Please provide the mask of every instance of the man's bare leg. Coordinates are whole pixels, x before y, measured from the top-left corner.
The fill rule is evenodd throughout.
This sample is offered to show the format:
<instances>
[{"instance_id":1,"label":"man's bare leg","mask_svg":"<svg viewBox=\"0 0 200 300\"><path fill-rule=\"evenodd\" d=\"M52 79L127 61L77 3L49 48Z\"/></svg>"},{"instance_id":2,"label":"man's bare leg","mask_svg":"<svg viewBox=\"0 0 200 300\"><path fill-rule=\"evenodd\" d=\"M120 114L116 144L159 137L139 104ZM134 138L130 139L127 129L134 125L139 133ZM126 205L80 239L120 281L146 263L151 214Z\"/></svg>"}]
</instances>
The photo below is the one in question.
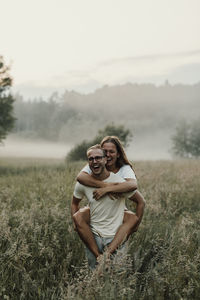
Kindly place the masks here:
<instances>
[{"instance_id":1,"label":"man's bare leg","mask_svg":"<svg viewBox=\"0 0 200 300\"><path fill-rule=\"evenodd\" d=\"M138 221L138 217L133 212L129 211L125 211L124 214L123 224L120 226L114 238L107 248L107 252L110 254L112 254L123 242L127 240L131 233L135 231L133 230L137 227Z\"/></svg>"},{"instance_id":2,"label":"man's bare leg","mask_svg":"<svg viewBox=\"0 0 200 300\"><path fill-rule=\"evenodd\" d=\"M90 209L89 207L85 207L80 209L73 215L73 219L75 223L77 231L80 237L84 243L88 248L95 256L96 258L101 255L100 254L95 240L89 224L90 224Z\"/></svg>"}]
</instances>

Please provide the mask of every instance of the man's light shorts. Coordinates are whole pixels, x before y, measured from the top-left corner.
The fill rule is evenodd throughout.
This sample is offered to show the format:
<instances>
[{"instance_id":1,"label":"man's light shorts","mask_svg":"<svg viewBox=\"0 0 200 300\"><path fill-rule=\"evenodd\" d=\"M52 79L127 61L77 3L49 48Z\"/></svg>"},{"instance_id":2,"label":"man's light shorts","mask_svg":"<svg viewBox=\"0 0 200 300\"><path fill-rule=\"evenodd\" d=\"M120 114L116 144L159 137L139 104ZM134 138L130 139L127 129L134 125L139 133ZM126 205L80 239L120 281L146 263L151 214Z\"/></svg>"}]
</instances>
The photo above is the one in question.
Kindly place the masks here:
<instances>
[{"instance_id":1,"label":"man's light shorts","mask_svg":"<svg viewBox=\"0 0 200 300\"><path fill-rule=\"evenodd\" d=\"M108 245L111 243L114 238L114 236L110 237L100 237L99 235L93 234L97 245L100 253L103 253ZM114 255L114 261L118 262L123 261L127 253L127 242L125 242L119 247ZM96 267L97 263L95 255L86 247L85 248L86 256L88 260L88 262L89 268L93 270Z\"/></svg>"}]
</instances>

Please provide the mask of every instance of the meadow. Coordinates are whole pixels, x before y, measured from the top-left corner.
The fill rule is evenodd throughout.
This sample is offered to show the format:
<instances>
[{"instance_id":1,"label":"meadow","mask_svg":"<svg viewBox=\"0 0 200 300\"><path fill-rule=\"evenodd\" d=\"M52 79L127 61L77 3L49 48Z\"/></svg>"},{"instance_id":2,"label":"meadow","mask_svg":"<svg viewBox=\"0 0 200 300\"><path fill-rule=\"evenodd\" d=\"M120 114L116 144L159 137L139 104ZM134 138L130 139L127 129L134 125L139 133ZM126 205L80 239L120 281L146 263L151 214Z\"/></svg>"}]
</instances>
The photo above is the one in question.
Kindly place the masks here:
<instances>
[{"instance_id":1,"label":"meadow","mask_svg":"<svg viewBox=\"0 0 200 300\"><path fill-rule=\"evenodd\" d=\"M70 211L70 206L76 175L85 162L67 164L63 161L55 160L7 159L0 159L0 299L21 300L54 300L77 299L91 300L106 299L134 299L138 300L147 299L199 299L200 291L200 199L200 160L166 161L139 161L134 163L134 167L139 183L139 189L145 197L146 205L144 217L138 231L130 238L128 255L122 267L117 265L110 268L104 268L101 276L91 273L88 269L83 245L72 226ZM129 202L127 207L134 209Z\"/></svg>"}]
</instances>

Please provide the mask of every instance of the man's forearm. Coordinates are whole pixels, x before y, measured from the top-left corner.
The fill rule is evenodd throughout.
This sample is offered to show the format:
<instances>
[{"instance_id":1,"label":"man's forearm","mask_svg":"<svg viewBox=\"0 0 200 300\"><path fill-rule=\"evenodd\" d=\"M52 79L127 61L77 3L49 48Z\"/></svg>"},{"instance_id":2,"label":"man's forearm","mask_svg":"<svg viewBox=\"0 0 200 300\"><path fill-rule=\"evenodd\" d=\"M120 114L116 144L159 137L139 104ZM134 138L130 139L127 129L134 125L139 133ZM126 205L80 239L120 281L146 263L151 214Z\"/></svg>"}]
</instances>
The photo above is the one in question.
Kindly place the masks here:
<instances>
[{"instance_id":1,"label":"man's forearm","mask_svg":"<svg viewBox=\"0 0 200 300\"><path fill-rule=\"evenodd\" d=\"M73 217L74 214L79 210L80 206L79 206L81 199L79 199L74 196L73 197L71 204L71 216Z\"/></svg>"},{"instance_id":2,"label":"man's forearm","mask_svg":"<svg viewBox=\"0 0 200 300\"><path fill-rule=\"evenodd\" d=\"M71 216L73 216L79 209L79 205L76 204L72 204L71 207Z\"/></svg>"},{"instance_id":3,"label":"man's forearm","mask_svg":"<svg viewBox=\"0 0 200 300\"><path fill-rule=\"evenodd\" d=\"M129 199L134 202L136 203L136 214L139 220L139 224L141 221L144 213L145 205L146 201L145 200L141 193L139 191L135 191L137 192L132 196Z\"/></svg>"},{"instance_id":4,"label":"man's forearm","mask_svg":"<svg viewBox=\"0 0 200 300\"><path fill-rule=\"evenodd\" d=\"M140 223L142 219L144 213L145 203L139 203L136 208L136 215L138 218L138 223Z\"/></svg>"},{"instance_id":5,"label":"man's forearm","mask_svg":"<svg viewBox=\"0 0 200 300\"><path fill-rule=\"evenodd\" d=\"M81 201L76 198L74 196L71 204L71 216L73 224L74 230L76 230L76 225L74 221L74 217L75 213L79 210L79 202Z\"/></svg>"}]
</instances>

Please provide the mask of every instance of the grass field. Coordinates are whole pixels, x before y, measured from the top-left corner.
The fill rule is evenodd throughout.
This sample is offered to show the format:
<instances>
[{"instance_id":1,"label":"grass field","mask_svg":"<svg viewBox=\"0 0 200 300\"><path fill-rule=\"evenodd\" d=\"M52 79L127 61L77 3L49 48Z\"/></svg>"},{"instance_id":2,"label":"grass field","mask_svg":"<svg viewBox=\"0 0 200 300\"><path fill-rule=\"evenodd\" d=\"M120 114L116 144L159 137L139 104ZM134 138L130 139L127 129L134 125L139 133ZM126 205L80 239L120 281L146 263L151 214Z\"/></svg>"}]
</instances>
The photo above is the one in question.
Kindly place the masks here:
<instances>
[{"instance_id":1,"label":"grass field","mask_svg":"<svg viewBox=\"0 0 200 300\"><path fill-rule=\"evenodd\" d=\"M139 182L139 188L146 200L146 205L144 217L139 229L131 238L129 242L129 255L122 268L117 265L113 268L103 270L103 276L98 276L89 272L86 264L83 245L77 235L73 230L70 215L70 204L76 175L85 162L67 165L63 162L58 160L0 159L0 299L20 300L39 299L51 300L72 299L82 299L86 300L101 299L199 299L200 291L200 200L200 160L179 161L136 162L134 166Z\"/></svg>"}]
</instances>

